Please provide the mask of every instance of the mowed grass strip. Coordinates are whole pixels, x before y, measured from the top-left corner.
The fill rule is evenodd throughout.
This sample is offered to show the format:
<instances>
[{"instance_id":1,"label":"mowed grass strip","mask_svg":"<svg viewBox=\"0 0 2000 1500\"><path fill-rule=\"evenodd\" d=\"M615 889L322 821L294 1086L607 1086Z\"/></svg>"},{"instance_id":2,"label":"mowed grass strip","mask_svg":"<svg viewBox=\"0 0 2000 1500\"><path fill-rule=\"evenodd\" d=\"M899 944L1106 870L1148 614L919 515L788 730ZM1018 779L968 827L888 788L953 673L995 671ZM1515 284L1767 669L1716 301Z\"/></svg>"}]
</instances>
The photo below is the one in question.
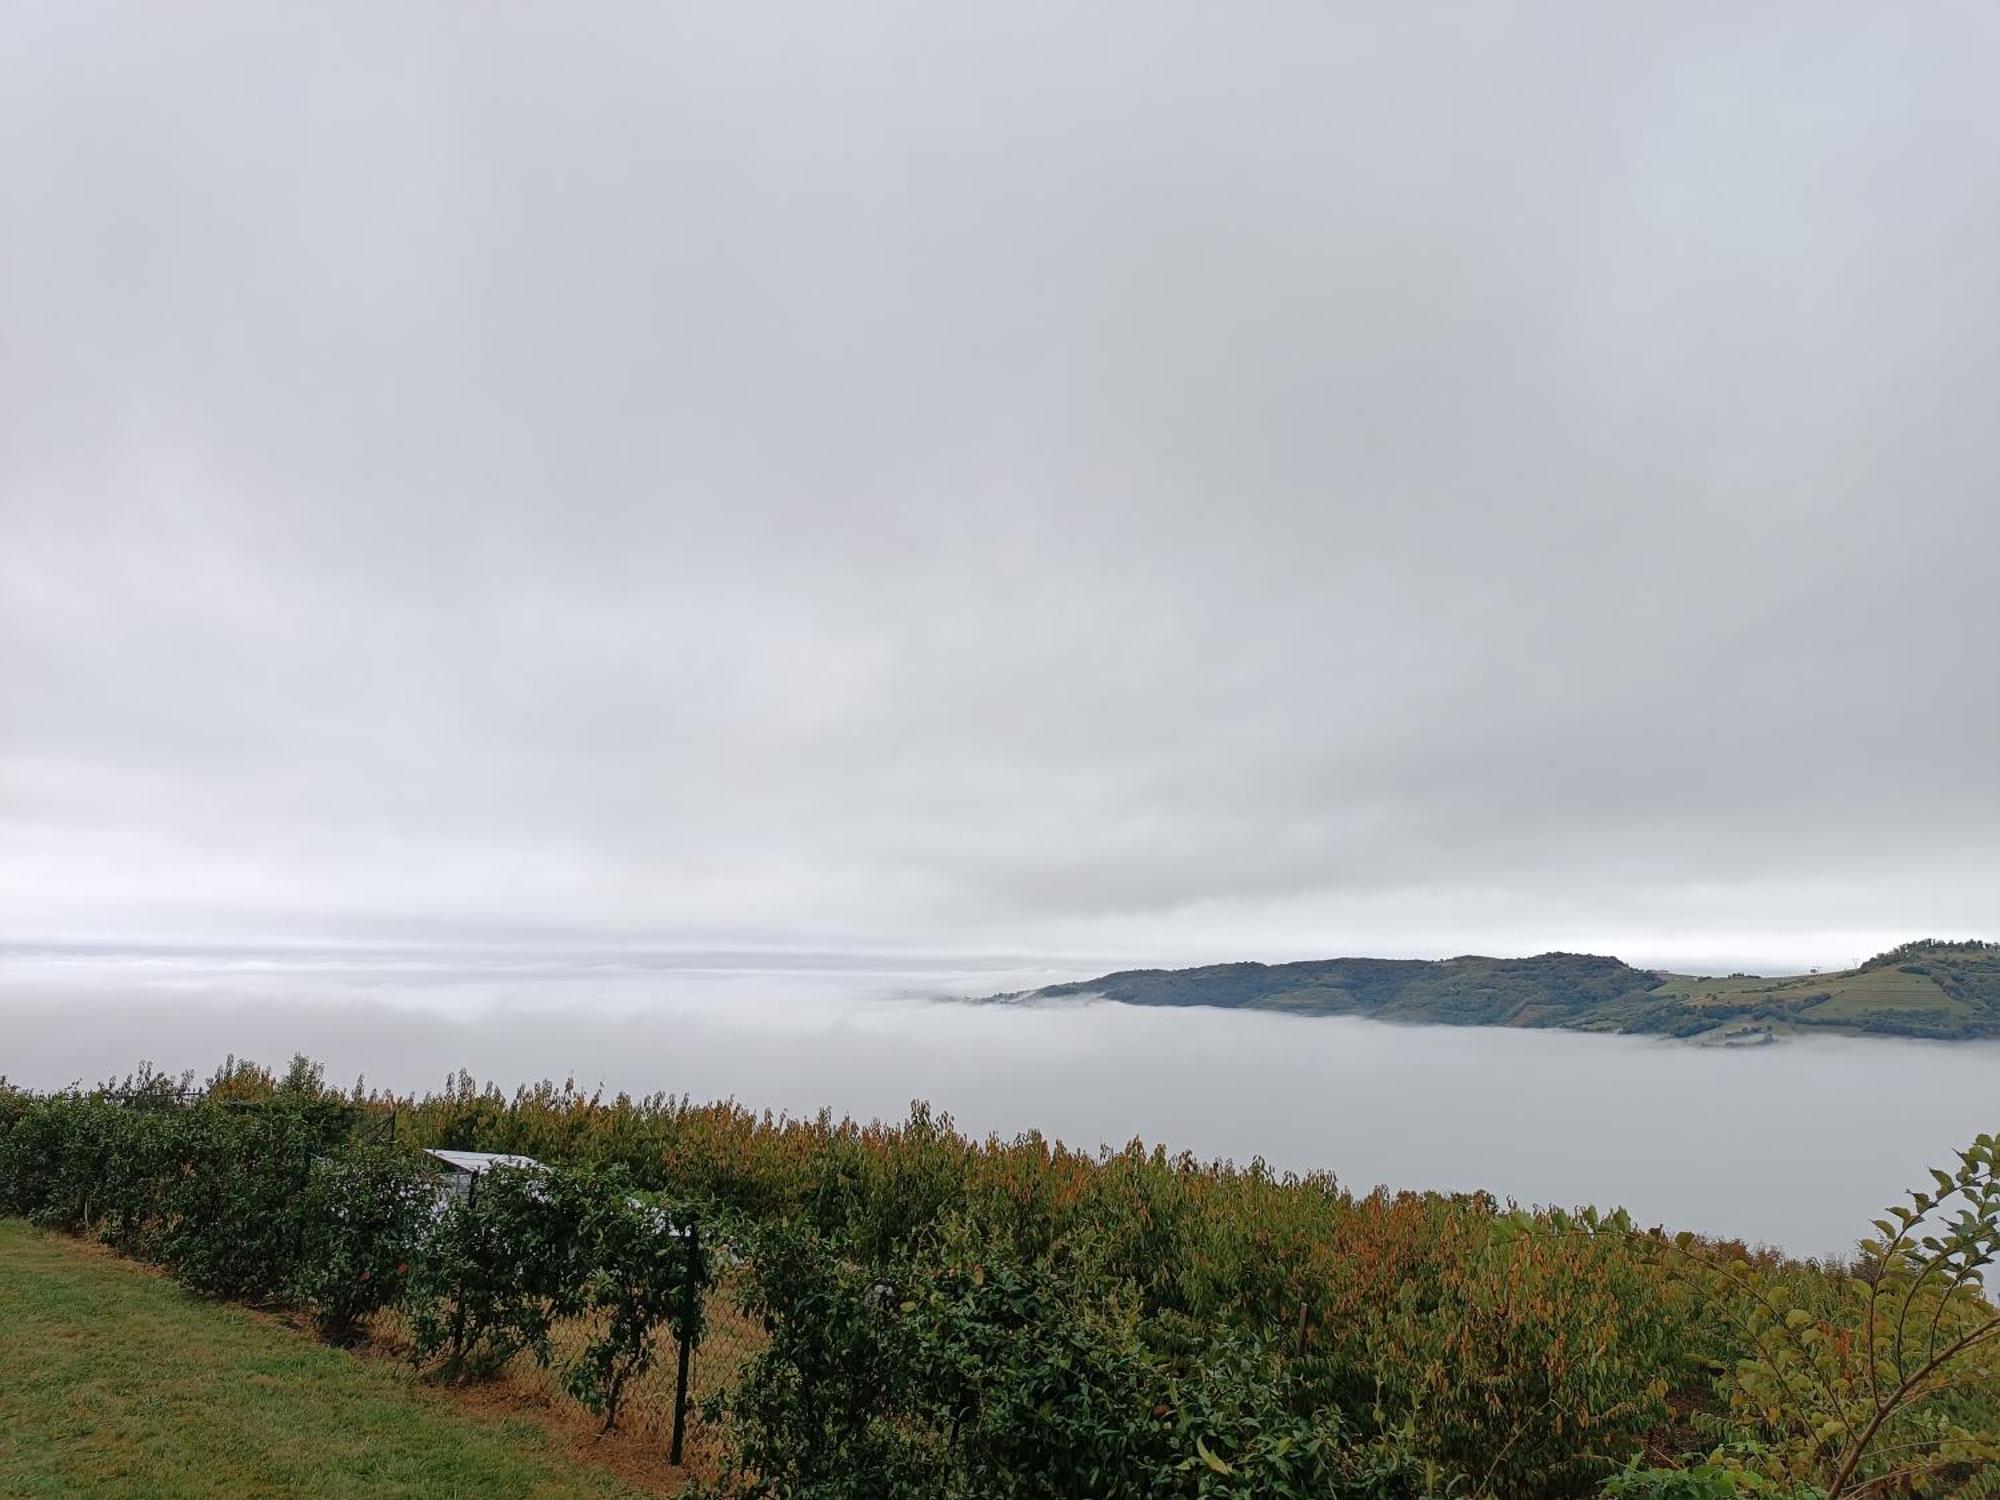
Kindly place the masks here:
<instances>
[{"instance_id":1,"label":"mowed grass strip","mask_svg":"<svg viewBox=\"0 0 2000 1500\"><path fill-rule=\"evenodd\" d=\"M0 1220L0 1496L212 1497L289 1496L390 1497L622 1497L640 1494L607 1472L577 1466L543 1427L455 1407L448 1396L418 1387L404 1369L320 1346L298 1332L235 1307L194 1299L171 1281L16 1221Z\"/></svg>"}]
</instances>

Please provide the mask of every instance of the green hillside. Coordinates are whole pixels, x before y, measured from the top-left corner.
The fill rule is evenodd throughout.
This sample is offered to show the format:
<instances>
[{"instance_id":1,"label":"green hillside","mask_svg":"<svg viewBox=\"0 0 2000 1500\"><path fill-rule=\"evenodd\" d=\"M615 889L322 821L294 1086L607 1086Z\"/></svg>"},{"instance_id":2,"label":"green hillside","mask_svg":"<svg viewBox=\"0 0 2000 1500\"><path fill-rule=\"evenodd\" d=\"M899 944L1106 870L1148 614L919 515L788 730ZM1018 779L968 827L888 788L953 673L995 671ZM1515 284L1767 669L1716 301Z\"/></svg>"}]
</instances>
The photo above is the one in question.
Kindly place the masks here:
<instances>
[{"instance_id":1,"label":"green hillside","mask_svg":"<svg viewBox=\"0 0 2000 1500\"><path fill-rule=\"evenodd\" d=\"M1471 956L1436 961L1342 958L1271 965L1248 962L1175 970L1130 970L1031 992L1036 999L1098 997L1130 1004L1262 1009L1314 1015L1354 1015L1415 1023L1555 1028L1744 1040L1811 1029L1957 1039L2000 1037L2000 943L1923 940L1882 953L1855 970L1779 977L1742 975L1705 977L1634 968L1613 957L1556 952L1518 960Z\"/></svg>"}]
</instances>

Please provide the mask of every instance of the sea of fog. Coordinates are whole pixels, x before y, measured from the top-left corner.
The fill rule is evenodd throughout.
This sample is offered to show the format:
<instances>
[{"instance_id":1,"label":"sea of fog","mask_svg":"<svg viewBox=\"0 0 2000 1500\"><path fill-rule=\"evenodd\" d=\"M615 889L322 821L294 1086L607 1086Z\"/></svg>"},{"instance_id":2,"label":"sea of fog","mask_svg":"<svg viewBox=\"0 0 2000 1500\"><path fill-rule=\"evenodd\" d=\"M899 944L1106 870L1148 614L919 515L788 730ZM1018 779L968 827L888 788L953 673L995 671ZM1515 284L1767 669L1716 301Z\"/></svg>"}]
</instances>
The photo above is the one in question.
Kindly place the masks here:
<instances>
[{"instance_id":1,"label":"sea of fog","mask_svg":"<svg viewBox=\"0 0 2000 1500\"><path fill-rule=\"evenodd\" d=\"M676 956L546 957L416 953L148 953L0 951L0 1076L42 1089L124 1073L144 1059L167 1071L210 1070L228 1053L278 1065L300 1050L324 1062L331 1080L421 1090L461 1068L507 1087L545 1077L637 1093L664 1090L804 1115L825 1107L861 1118L898 1118L923 1097L975 1135L1036 1130L1079 1146L1144 1139L1205 1156L1332 1172L1351 1187L1485 1189L1528 1203L1624 1205L1643 1221L1740 1236L1809 1254L1845 1250L1886 1203L1981 1130L2000 1130L2000 1046L1824 1038L1732 1051L1669 1041L1094 1003L970 1005L954 1000L1082 977L1069 970L1023 965Z\"/></svg>"}]
</instances>

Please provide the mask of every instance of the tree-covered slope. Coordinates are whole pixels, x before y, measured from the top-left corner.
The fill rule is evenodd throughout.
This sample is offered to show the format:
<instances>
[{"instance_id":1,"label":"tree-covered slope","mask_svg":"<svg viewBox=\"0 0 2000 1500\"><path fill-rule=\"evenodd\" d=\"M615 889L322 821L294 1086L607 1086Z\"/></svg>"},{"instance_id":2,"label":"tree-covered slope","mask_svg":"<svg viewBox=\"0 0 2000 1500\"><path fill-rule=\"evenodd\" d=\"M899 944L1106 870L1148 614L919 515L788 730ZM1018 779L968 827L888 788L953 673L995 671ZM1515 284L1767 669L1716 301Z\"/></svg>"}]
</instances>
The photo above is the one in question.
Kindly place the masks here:
<instances>
[{"instance_id":1,"label":"tree-covered slope","mask_svg":"<svg viewBox=\"0 0 2000 1500\"><path fill-rule=\"evenodd\" d=\"M1129 970L1032 992L1035 999L1098 997L1132 1004L1264 1009L1316 1015L1349 1014L1406 1022L1558 1028L1678 1035L1823 1029L1951 1038L2000 1037L2000 944L1926 941L1900 946L1851 971L1772 978L1739 974L1717 979L1634 968L1613 957L1558 952L1517 959L1468 956L1436 961L1342 958L1271 965L1248 962L1175 970Z\"/></svg>"}]
</instances>

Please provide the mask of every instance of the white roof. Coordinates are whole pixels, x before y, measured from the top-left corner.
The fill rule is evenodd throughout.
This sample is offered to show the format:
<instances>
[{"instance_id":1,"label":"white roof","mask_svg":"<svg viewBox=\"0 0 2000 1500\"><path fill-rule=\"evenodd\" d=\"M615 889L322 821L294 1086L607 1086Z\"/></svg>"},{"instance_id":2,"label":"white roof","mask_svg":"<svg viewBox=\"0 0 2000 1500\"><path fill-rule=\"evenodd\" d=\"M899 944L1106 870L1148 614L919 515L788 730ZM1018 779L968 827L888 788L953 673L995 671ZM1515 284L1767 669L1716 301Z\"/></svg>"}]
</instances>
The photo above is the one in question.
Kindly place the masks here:
<instances>
[{"instance_id":1,"label":"white roof","mask_svg":"<svg viewBox=\"0 0 2000 1500\"><path fill-rule=\"evenodd\" d=\"M529 1157L513 1154L427 1149L426 1154L458 1171L476 1175L495 1167L541 1168L543 1164Z\"/></svg>"}]
</instances>

